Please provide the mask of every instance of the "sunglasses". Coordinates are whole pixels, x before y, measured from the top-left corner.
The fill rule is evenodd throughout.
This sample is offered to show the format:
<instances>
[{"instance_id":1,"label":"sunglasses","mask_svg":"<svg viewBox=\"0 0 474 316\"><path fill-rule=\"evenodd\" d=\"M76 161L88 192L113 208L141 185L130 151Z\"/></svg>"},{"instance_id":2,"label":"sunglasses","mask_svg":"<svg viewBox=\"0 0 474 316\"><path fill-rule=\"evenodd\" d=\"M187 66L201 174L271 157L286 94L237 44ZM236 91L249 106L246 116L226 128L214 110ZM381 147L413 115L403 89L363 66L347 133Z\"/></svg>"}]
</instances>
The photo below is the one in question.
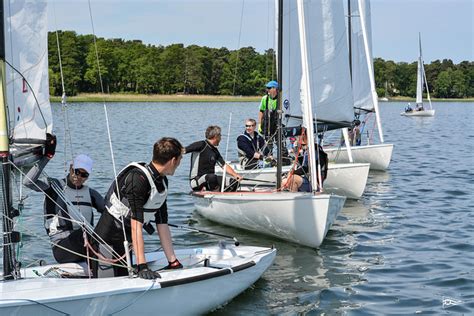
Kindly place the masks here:
<instances>
[{"instance_id":1,"label":"sunglasses","mask_svg":"<svg viewBox=\"0 0 474 316\"><path fill-rule=\"evenodd\" d=\"M255 124L251 124L253 125L245 125L246 128L249 128L255 126Z\"/></svg>"},{"instance_id":2,"label":"sunglasses","mask_svg":"<svg viewBox=\"0 0 474 316\"><path fill-rule=\"evenodd\" d=\"M79 176L83 178L87 178L89 177L89 173L84 171L82 171L79 169L74 169L74 174L77 176Z\"/></svg>"}]
</instances>

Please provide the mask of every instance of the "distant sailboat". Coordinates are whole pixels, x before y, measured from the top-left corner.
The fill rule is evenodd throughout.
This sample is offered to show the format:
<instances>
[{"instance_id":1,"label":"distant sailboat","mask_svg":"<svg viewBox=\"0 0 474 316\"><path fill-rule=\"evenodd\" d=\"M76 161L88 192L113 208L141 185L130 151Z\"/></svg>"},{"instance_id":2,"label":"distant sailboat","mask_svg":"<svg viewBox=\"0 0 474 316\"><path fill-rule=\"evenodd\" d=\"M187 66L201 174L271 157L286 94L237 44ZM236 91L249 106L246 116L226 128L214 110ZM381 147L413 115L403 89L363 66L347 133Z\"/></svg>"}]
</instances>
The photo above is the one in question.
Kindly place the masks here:
<instances>
[{"instance_id":1,"label":"distant sailboat","mask_svg":"<svg viewBox=\"0 0 474 316\"><path fill-rule=\"evenodd\" d=\"M388 94L388 83L389 82L385 81L385 90L384 97L383 97L378 100L385 102L389 101Z\"/></svg>"},{"instance_id":2,"label":"distant sailboat","mask_svg":"<svg viewBox=\"0 0 474 316\"><path fill-rule=\"evenodd\" d=\"M434 116L435 111L432 107L429 91L428 84L427 86L426 76L423 63L421 41L421 34L419 34L419 53L417 73L417 78L416 101L416 106L413 110L409 104L405 110L401 115L406 116ZM429 109L425 109L423 103L423 90L424 86L426 88L427 96L429 103Z\"/></svg>"}]
</instances>

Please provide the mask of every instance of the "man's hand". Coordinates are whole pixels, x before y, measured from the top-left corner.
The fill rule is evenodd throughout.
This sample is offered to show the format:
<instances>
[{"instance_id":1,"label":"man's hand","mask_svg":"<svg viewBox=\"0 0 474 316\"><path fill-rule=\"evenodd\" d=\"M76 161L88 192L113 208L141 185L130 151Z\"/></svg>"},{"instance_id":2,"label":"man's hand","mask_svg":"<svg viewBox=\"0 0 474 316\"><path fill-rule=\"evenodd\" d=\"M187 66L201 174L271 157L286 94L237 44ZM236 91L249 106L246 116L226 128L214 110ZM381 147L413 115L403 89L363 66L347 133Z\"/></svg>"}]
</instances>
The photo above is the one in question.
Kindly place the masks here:
<instances>
[{"instance_id":1,"label":"man's hand","mask_svg":"<svg viewBox=\"0 0 474 316\"><path fill-rule=\"evenodd\" d=\"M263 130L262 129L262 124L258 124L258 133L262 134Z\"/></svg>"},{"instance_id":2,"label":"man's hand","mask_svg":"<svg viewBox=\"0 0 474 316\"><path fill-rule=\"evenodd\" d=\"M253 156L255 159L261 159L259 158L263 155L259 154L261 153L255 152Z\"/></svg>"},{"instance_id":3,"label":"man's hand","mask_svg":"<svg viewBox=\"0 0 474 316\"><path fill-rule=\"evenodd\" d=\"M243 180L243 177L241 175L237 174L236 174L235 178L234 176L235 180L239 181L239 182Z\"/></svg>"},{"instance_id":4,"label":"man's hand","mask_svg":"<svg viewBox=\"0 0 474 316\"><path fill-rule=\"evenodd\" d=\"M145 263L143 264L139 264L138 267L138 276L143 279L153 280L157 278L161 278L160 274L148 268L147 264Z\"/></svg>"}]
</instances>

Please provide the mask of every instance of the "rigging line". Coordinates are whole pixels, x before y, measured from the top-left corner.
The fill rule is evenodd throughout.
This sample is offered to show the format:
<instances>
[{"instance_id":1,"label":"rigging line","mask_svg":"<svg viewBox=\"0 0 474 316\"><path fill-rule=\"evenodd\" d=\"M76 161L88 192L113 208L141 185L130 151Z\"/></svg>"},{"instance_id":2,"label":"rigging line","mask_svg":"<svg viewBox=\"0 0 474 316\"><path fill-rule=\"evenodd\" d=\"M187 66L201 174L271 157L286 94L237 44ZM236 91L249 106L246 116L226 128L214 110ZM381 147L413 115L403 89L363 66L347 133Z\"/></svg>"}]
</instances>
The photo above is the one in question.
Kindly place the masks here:
<instances>
[{"instance_id":1,"label":"rigging line","mask_svg":"<svg viewBox=\"0 0 474 316\"><path fill-rule=\"evenodd\" d=\"M67 163L67 138L69 138L69 142L71 149L71 161L74 156L73 146L72 143L72 139L69 127L69 120L67 108L66 93L64 81L64 74L62 65L62 61L58 29L57 25L55 5L53 1L53 9L54 21L56 30L55 32L56 36L56 40L58 52L58 59L59 63L62 92L61 102L63 115L64 131L64 170L66 173L68 168Z\"/></svg>"},{"instance_id":2,"label":"rigging line","mask_svg":"<svg viewBox=\"0 0 474 316\"><path fill-rule=\"evenodd\" d=\"M240 21L239 35L238 38L237 53L235 67L234 78L233 87L233 91L232 95L235 95L235 91L237 75L238 66L240 50L241 37L243 21L243 16L245 4L245 0L242 0L242 5Z\"/></svg>"},{"instance_id":3,"label":"rigging line","mask_svg":"<svg viewBox=\"0 0 474 316\"><path fill-rule=\"evenodd\" d=\"M103 101L103 105L106 123L109 145L110 152L116 187L117 195L118 199L121 200L116 168L114 155L111 136L110 128L105 97L104 97ZM101 90L102 95L104 95L104 91L103 84L100 67L100 63L94 26L92 11L91 5L91 1L88 0L89 13L90 17L93 35L93 39L96 58L99 78ZM124 220L121 220L122 229L125 241L128 241L126 234Z\"/></svg>"},{"instance_id":4,"label":"rigging line","mask_svg":"<svg viewBox=\"0 0 474 316\"><path fill-rule=\"evenodd\" d=\"M68 313L64 312L60 310L47 305L48 304L45 304L35 300L29 299L15 298L15 300L23 301L28 302L34 303L47 308L60 314L67 315L71 315ZM0 299L0 301L11 301L8 299Z\"/></svg>"}]
</instances>

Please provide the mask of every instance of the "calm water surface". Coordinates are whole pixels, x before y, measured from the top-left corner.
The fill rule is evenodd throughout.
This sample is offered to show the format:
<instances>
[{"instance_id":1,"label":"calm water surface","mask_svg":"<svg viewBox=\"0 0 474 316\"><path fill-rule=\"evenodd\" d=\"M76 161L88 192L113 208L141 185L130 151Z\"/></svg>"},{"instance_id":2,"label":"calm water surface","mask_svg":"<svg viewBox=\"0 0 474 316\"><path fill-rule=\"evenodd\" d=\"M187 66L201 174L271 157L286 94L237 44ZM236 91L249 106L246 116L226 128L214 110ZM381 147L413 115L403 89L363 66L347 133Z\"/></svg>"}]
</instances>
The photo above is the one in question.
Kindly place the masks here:
<instances>
[{"instance_id":1,"label":"calm water surface","mask_svg":"<svg viewBox=\"0 0 474 316\"><path fill-rule=\"evenodd\" d=\"M392 164L387 172L371 172L364 197L358 201L349 201L320 249L316 250L212 223L197 215L188 192L189 157L185 158L175 176L170 179L170 193L169 200L170 222L178 224L191 224L196 227L235 236L243 243L266 246L275 245L279 251L274 264L253 287L213 314L218 315L252 315L275 314L341 315L474 314L474 248L473 244L474 186L474 128L474 103L435 103L436 116L432 118L406 118L399 115L405 103L381 103L381 114L386 142L395 144ZM236 159L235 139L242 130L245 117L256 117L258 104L250 103L130 103L108 104L108 110L117 169L134 160L150 161L152 144L163 135L177 137L185 145L204 138L204 131L208 124L221 125L226 135L230 112L232 116L228 159ZM83 152L91 155L95 161L94 171L88 184L105 194L113 175L102 103L88 104L71 104L68 111L74 154ZM21 254L24 262L31 262L37 259L53 260L42 226L41 194L28 191L23 220L29 231L25 236ZM64 135L63 113L59 104L54 104L55 131L59 138L58 153L46 169L50 176L60 177L64 175ZM186 247L215 243L218 239L200 234L173 230L176 247ZM153 250L159 246L154 236L147 241L147 248ZM221 153L225 152L226 136L221 143ZM66 157L70 158L69 148Z\"/></svg>"}]
</instances>

